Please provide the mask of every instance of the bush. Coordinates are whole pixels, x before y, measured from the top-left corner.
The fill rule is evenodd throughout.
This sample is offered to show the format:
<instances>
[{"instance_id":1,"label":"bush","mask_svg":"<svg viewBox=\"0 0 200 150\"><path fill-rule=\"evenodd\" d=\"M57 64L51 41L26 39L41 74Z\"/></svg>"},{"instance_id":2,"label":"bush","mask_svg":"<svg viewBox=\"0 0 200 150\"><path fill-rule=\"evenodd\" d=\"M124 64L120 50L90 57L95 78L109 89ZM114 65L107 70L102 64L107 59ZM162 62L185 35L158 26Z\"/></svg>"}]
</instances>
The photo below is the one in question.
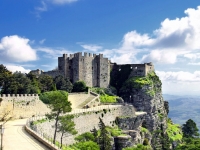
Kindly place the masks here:
<instances>
[{"instance_id":1,"label":"bush","mask_svg":"<svg viewBox=\"0 0 200 150\"><path fill-rule=\"evenodd\" d=\"M84 142L80 142L73 145L70 147L76 150L100 150L100 148L97 143L96 143L92 141L88 141Z\"/></svg>"},{"instance_id":2,"label":"bush","mask_svg":"<svg viewBox=\"0 0 200 150\"><path fill-rule=\"evenodd\" d=\"M87 132L85 133L84 133L76 137L75 138L76 141L81 142L90 141L94 141L94 137L92 133L88 132Z\"/></svg>"},{"instance_id":3,"label":"bush","mask_svg":"<svg viewBox=\"0 0 200 150\"><path fill-rule=\"evenodd\" d=\"M103 103L116 103L117 102L116 98L118 97L116 96L110 96L106 94L105 95L101 95L100 97L100 101Z\"/></svg>"},{"instance_id":4,"label":"bush","mask_svg":"<svg viewBox=\"0 0 200 150\"><path fill-rule=\"evenodd\" d=\"M143 142L143 145L146 145L144 146L149 145L149 141L146 137Z\"/></svg>"},{"instance_id":5,"label":"bush","mask_svg":"<svg viewBox=\"0 0 200 150\"><path fill-rule=\"evenodd\" d=\"M76 92L87 92L88 91L88 87L87 87L85 82L83 81L76 81L73 86L73 90L71 91Z\"/></svg>"}]
</instances>

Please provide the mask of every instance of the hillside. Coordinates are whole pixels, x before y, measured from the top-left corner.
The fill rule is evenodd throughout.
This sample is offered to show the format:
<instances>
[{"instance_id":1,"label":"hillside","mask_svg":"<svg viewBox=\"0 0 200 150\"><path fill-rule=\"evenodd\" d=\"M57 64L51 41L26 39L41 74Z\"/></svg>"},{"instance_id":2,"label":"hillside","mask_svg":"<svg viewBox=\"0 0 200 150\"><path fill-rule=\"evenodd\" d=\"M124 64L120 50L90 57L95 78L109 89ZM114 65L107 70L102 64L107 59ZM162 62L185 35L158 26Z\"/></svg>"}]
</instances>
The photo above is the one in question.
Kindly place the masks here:
<instances>
[{"instance_id":1,"label":"hillside","mask_svg":"<svg viewBox=\"0 0 200 150\"><path fill-rule=\"evenodd\" d=\"M200 107L200 96L181 96L169 95L163 94L164 99L169 102L169 111L170 109L168 116L172 119L174 123L177 123L182 125L184 123L189 119L191 119L195 121L199 129L200 129L200 110L199 105Z\"/></svg>"}]
</instances>

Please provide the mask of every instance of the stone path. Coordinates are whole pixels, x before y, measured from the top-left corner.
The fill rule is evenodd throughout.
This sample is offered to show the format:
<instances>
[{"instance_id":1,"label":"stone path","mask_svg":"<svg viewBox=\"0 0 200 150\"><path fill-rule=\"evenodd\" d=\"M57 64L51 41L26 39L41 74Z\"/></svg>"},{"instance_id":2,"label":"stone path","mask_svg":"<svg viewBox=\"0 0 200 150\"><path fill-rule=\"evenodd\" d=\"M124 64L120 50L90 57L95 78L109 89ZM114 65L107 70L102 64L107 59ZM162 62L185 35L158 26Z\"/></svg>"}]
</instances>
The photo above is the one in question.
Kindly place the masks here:
<instances>
[{"instance_id":1,"label":"stone path","mask_svg":"<svg viewBox=\"0 0 200 150\"><path fill-rule=\"evenodd\" d=\"M25 131L24 126L26 122L26 119L22 119L20 120L16 120L7 122L5 125L5 127L3 139L3 150L49 150L49 149L45 147L45 146L41 144L35 139Z\"/></svg>"}]
</instances>

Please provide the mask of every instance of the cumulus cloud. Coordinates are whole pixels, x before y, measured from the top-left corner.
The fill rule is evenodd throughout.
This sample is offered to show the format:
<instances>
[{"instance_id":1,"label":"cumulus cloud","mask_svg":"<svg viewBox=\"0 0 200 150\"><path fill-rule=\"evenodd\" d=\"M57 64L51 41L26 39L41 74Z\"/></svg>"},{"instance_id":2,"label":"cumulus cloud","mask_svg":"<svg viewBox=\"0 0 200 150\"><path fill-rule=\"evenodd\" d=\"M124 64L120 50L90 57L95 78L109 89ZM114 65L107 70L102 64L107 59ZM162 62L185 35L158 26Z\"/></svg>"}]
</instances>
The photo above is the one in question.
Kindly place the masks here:
<instances>
[{"instance_id":1,"label":"cumulus cloud","mask_svg":"<svg viewBox=\"0 0 200 150\"><path fill-rule=\"evenodd\" d=\"M178 53L176 53L172 51L163 51L157 50L153 50L149 53L151 54L144 55L142 58L142 62L152 62L156 63L159 62L165 64L174 64L176 62Z\"/></svg>"},{"instance_id":2,"label":"cumulus cloud","mask_svg":"<svg viewBox=\"0 0 200 150\"><path fill-rule=\"evenodd\" d=\"M162 71L156 71L157 76L158 75L162 82L162 85L163 93L167 94L182 95L199 95L200 88L199 83L200 85L200 71L194 71L193 73L184 71L179 71L175 72L167 71L168 72Z\"/></svg>"},{"instance_id":3,"label":"cumulus cloud","mask_svg":"<svg viewBox=\"0 0 200 150\"><path fill-rule=\"evenodd\" d=\"M169 72L161 71L156 71L157 75L159 76L162 81L175 82L200 82L200 71L196 71L192 73L188 72L181 71L175 72L167 71Z\"/></svg>"},{"instance_id":4,"label":"cumulus cloud","mask_svg":"<svg viewBox=\"0 0 200 150\"><path fill-rule=\"evenodd\" d=\"M32 70L28 69L25 69L25 68L21 66L11 65L6 65L7 69L14 73L15 72L17 71L23 73L28 73Z\"/></svg>"},{"instance_id":5,"label":"cumulus cloud","mask_svg":"<svg viewBox=\"0 0 200 150\"><path fill-rule=\"evenodd\" d=\"M152 34L141 34L136 31L131 31L125 34L122 41L121 46L115 52L119 58L121 54L128 53L135 56L139 53L146 51L146 54L141 58L141 62L152 61L152 62L168 64L173 64L177 62L177 57L188 58L199 58L199 55L196 55L198 49L200 50L200 13L200 6L195 9L190 8L185 11L186 16L181 18L171 19L167 18L161 22L160 28L154 30ZM193 55L188 53L193 52ZM122 56L121 59L125 59Z\"/></svg>"},{"instance_id":6,"label":"cumulus cloud","mask_svg":"<svg viewBox=\"0 0 200 150\"><path fill-rule=\"evenodd\" d=\"M5 61L6 62L22 62L33 61L37 59L36 51L29 45L29 39L21 37L17 35L13 35L11 36L7 36L2 38L0 44L0 56L1 60Z\"/></svg>"},{"instance_id":7,"label":"cumulus cloud","mask_svg":"<svg viewBox=\"0 0 200 150\"><path fill-rule=\"evenodd\" d=\"M97 45L91 44L83 44L80 46L87 50L95 52L101 49L102 49L102 47Z\"/></svg>"}]
</instances>

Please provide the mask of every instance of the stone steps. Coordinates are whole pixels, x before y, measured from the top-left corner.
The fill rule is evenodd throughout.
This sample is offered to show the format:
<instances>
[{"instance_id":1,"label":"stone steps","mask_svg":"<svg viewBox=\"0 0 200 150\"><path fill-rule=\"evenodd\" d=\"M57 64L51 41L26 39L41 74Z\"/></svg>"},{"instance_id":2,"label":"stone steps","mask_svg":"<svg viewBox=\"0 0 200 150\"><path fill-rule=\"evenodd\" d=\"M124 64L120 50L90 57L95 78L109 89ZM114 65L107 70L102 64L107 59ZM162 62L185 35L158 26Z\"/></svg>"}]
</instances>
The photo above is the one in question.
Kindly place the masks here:
<instances>
[{"instance_id":1,"label":"stone steps","mask_svg":"<svg viewBox=\"0 0 200 150\"><path fill-rule=\"evenodd\" d=\"M88 103L96 97L92 95L90 95L84 102L80 104L77 108L82 108Z\"/></svg>"}]
</instances>

